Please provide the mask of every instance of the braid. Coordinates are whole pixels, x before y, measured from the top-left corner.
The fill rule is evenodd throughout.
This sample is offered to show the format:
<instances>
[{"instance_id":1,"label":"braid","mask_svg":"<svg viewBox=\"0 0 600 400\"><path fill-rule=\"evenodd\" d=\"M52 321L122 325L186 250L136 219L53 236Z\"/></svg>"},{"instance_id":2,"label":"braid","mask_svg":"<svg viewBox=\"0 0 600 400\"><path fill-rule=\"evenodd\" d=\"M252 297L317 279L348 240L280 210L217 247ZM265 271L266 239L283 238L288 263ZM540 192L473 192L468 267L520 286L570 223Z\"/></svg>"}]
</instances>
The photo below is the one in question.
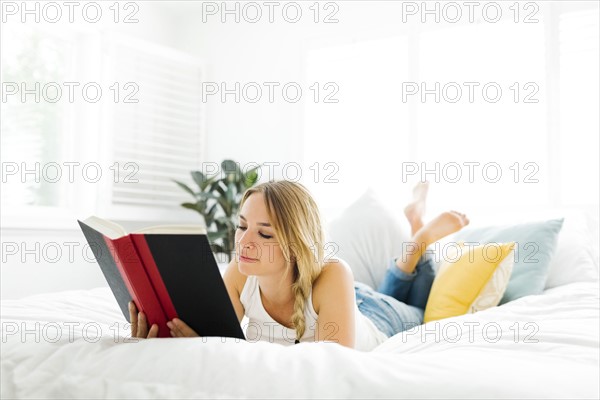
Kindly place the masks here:
<instances>
[{"instance_id":1,"label":"braid","mask_svg":"<svg viewBox=\"0 0 600 400\"><path fill-rule=\"evenodd\" d=\"M294 309L293 313L292 318L293 325L296 331L296 340L300 340L306 330L304 310L307 296L304 295L304 291L301 286L300 282L298 282L293 285L293 291L295 296Z\"/></svg>"}]
</instances>

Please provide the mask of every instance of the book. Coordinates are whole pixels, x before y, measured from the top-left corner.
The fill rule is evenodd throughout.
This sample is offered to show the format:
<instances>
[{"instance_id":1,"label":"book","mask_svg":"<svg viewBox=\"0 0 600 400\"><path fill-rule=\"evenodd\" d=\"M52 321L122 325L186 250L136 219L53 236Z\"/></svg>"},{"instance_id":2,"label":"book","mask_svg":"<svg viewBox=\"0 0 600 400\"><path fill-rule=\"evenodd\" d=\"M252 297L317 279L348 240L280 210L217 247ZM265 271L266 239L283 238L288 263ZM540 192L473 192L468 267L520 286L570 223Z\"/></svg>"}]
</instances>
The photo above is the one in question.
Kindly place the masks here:
<instances>
[{"instance_id":1,"label":"book","mask_svg":"<svg viewBox=\"0 0 600 400\"><path fill-rule=\"evenodd\" d=\"M167 322L176 317L182 320L201 336L218 336L245 339L244 335L209 243L205 229L199 226L171 225L149 227L129 233L121 225L98 217L92 216L78 223L126 319L131 324L128 303L133 300L138 310L146 314L149 329L155 322L159 327L158 337L171 337Z\"/></svg>"}]
</instances>

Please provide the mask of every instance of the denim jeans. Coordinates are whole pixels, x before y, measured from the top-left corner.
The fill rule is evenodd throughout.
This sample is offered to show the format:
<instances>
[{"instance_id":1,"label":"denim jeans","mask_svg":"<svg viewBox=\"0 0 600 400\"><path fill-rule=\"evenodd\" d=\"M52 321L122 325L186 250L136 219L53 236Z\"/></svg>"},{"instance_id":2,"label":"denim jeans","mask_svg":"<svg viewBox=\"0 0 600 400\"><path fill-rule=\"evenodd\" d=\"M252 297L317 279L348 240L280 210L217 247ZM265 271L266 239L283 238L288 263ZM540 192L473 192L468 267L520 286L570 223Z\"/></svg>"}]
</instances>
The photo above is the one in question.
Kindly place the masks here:
<instances>
[{"instance_id":1,"label":"denim jeans","mask_svg":"<svg viewBox=\"0 0 600 400\"><path fill-rule=\"evenodd\" d=\"M423 323L423 314L435 275L432 262L428 255L424 255L418 262L413 273L408 274L400 270L396 265L396 259L392 259L387 269L385 277L376 291L364 283L355 282L355 289L357 305L360 311L372 321L376 327L389 337Z\"/></svg>"}]
</instances>

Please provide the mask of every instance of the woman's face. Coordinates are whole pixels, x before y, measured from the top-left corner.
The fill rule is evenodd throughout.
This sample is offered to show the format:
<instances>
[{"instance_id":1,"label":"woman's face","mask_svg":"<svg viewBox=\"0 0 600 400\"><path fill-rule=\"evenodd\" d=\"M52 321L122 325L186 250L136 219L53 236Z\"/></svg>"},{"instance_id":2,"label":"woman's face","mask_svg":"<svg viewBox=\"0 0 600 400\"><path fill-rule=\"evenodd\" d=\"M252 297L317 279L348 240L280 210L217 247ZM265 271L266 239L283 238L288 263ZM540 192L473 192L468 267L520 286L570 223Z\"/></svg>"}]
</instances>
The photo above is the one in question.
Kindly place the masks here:
<instances>
[{"instance_id":1,"label":"woman's face","mask_svg":"<svg viewBox=\"0 0 600 400\"><path fill-rule=\"evenodd\" d=\"M245 275L266 275L283 273L287 265L286 261L271 223L265 203L264 195L261 193L254 193L249 196L241 209L235 236L236 246L236 259L239 271Z\"/></svg>"}]
</instances>

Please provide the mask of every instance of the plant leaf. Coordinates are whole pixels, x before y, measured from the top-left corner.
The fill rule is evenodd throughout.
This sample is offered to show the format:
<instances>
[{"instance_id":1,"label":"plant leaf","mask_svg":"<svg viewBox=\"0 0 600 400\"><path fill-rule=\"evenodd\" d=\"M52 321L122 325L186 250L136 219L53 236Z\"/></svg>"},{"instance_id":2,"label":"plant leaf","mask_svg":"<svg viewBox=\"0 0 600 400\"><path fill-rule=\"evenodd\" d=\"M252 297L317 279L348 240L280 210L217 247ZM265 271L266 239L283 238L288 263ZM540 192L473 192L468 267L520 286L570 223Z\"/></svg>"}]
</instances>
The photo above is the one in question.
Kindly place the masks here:
<instances>
[{"instance_id":1,"label":"plant leaf","mask_svg":"<svg viewBox=\"0 0 600 400\"><path fill-rule=\"evenodd\" d=\"M206 201L209 199L215 198L214 194L210 192L198 192L197 194L196 192L196 197L201 200Z\"/></svg>"},{"instance_id":2,"label":"plant leaf","mask_svg":"<svg viewBox=\"0 0 600 400\"><path fill-rule=\"evenodd\" d=\"M234 208L234 205L236 198L237 191L235 183L232 182L228 184L226 193L228 197L226 197L228 205L228 209L226 213L227 216L231 216Z\"/></svg>"},{"instance_id":3,"label":"plant leaf","mask_svg":"<svg viewBox=\"0 0 600 400\"><path fill-rule=\"evenodd\" d=\"M225 191L221 185L222 180L216 180L218 181L213 182L211 187L211 191L215 191L219 193L222 197L226 197ZM215 198L219 198L217 197L215 196Z\"/></svg>"},{"instance_id":4,"label":"plant leaf","mask_svg":"<svg viewBox=\"0 0 600 400\"><path fill-rule=\"evenodd\" d=\"M227 184L234 183L239 181L241 175L241 171L238 164L234 161L229 159L225 159L227 160L222 161L221 166L223 172L225 172L225 183Z\"/></svg>"},{"instance_id":5,"label":"plant leaf","mask_svg":"<svg viewBox=\"0 0 600 400\"><path fill-rule=\"evenodd\" d=\"M230 215L230 207L231 207L227 199L227 195L225 189L221 186L222 180L217 180L212 186L213 190L217 192L220 196L215 196L214 198L216 199L222 210L225 215Z\"/></svg>"},{"instance_id":6,"label":"plant leaf","mask_svg":"<svg viewBox=\"0 0 600 400\"><path fill-rule=\"evenodd\" d=\"M230 217L226 216L219 216L214 220L219 222L228 228L234 228L235 225L234 224Z\"/></svg>"},{"instance_id":7,"label":"plant leaf","mask_svg":"<svg viewBox=\"0 0 600 400\"><path fill-rule=\"evenodd\" d=\"M258 180L258 175L257 171L256 171L258 167L256 168L251 170L247 172L244 182L245 188L249 188L255 185Z\"/></svg>"},{"instance_id":8,"label":"plant leaf","mask_svg":"<svg viewBox=\"0 0 600 400\"><path fill-rule=\"evenodd\" d=\"M219 239L223 238L227 235L227 231L218 231L214 232L207 232L209 241L215 241Z\"/></svg>"},{"instance_id":9,"label":"plant leaf","mask_svg":"<svg viewBox=\"0 0 600 400\"><path fill-rule=\"evenodd\" d=\"M191 173L192 177L201 190L201 191L205 191L206 187L212 183L213 179L214 178L208 178L200 171L192 171Z\"/></svg>"},{"instance_id":10,"label":"plant leaf","mask_svg":"<svg viewBox=\"0 0 600 400\"><path fill-rule=\"evenodd\" d=\"M184 190L190 194L194 197L196 197L196 193L187 185L181 182L176 180L171 180L174 182L178 185Z\"/></svg>"},{"instance_id":11,"label":"plant leaf","mask_svg":"<svg viewBox=\"0 0 600 400\"><path fill-rule=\"evenodd\" d=\"M221 166L222 170L227 174L232 173L239 172L240 170L238 163L230 159L226 159L222 161Z\"/></svg>"},{"instance_id":12,"label":"plant leaf","mask_svg":"<svg viewBox=\"0 0 600 400\"><path fill-rule=\"evenodd\" d=\"M196 211L201 212L198 208L198 204L197 203L193 203L185 202L187 203L182 203L181 206L185 208L191 209Z\"/></svg>"},{"instance_id":13,"label":"plant leaf","mask_svg":"<svg viewBox=\"0 0 600 400\"><path fill-rule=\"evenodd\" d=\"M244 191L248 188L254 186L258 180L259 179L259 175L257 171L262 167L262 163L257 166L247 171L244 175L240 186L242 186L240 192Z\"/></svg>"},{"instance_id":14,"label":"plant leaf","mask_svg":"<svg viewBox=\"0 0 600 400\"><path fill-rule=\"evenodd\" d=\"M214 203L206 214L205 216L205 220L207 225L211 225L214 221L214 217L217 210L218 210L217 205L219 203ZM209 222L210 220L210 224Z\"/></svg>"},{"instance_id":15,"label":"plant leaf","mask_svg":"<svg viewBox=\"0 0 600 400\"><path fill-rule=\"evenodd\" d=\"M225 253L224 248L218 244L215 243L211 243L211 248L214 253Z\"/></svg>"}]
</instances>

